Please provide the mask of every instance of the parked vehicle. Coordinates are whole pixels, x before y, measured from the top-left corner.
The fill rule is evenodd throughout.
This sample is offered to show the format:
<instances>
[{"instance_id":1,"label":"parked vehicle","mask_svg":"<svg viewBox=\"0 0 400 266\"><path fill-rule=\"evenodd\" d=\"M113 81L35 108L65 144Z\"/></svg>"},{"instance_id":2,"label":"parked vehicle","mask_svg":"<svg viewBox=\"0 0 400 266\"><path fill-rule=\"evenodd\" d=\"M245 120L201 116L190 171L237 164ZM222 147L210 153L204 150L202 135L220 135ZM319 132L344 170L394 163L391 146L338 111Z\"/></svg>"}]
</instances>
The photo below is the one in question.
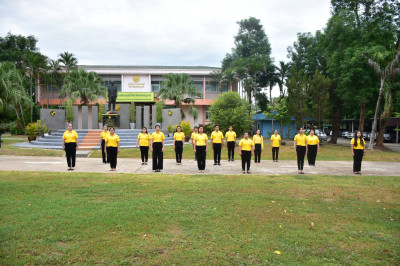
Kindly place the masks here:
<instances>
[{"instance_id":1,"label":"parked vehicle","mask_svg":"<svg viewBox=\"0 0 400 266\"><path fill-rule=\"evenodd\" d=\"M363 138L365 139L369 139L369 135L372 133L369 132L363 132Z\"/></svg>"},{"instance_id":2,"label":"parked vehicle","mask_svg":"<svg viewBox=\"0 0 400 266\"><path fill-rule=\"evenodd\" d=\"M348 132L347 136L346 137L346 138L351 139L355 137L356 132Z\"/></svg>"},{"instance_id":3,"label":"parked vehicle","mask_svg":"<svg viewBox=\"0 0 400 266\"><path fill-rule=\"evenodd\" d=\"M316 135L318 136L320 140L327 141L327 137L326 133L317 129L315 131L315 135Z\"/></svg>"},{"instance_id":4,"label":"parked vehicle","mask_svg":"<svg viewBox=\"0 0 400 266\"><path fill-rule=\"evenodd\" d=\"M341 136L346 138L347 136L350 132L348 131L341 131Z\"/></svg>"}]
</instances>

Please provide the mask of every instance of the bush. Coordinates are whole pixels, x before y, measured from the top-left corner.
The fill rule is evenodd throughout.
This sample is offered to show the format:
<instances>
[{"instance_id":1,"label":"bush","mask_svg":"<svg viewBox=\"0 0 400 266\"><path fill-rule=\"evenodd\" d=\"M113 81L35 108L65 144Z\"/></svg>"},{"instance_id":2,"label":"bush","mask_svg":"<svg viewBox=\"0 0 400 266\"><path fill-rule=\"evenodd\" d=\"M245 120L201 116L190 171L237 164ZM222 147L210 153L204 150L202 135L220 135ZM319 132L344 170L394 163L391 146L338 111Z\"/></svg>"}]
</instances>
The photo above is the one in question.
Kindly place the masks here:
<instances>
[{"instance_id":1,"label":"bush","mask_svg":"<svg viewBox=\"0 0 400 266\"><path fill-rule=\"evenodd\" d=\"M209 135L214 131L215 127L213 124L208 124L203 126L204 128L204 134L205 132L208 136Z\"/></svg>"},{"instance_id":2,"label":"bush","mask_svg":"<svg viewBox=\"0 0 400 266\"><path fill-rule=\"evenodd\" d=\"M36 123L29 123L26 127L25 132L26 130L26 134L30 137L34 137L37 136L37 135L39 131Z\"/></svg>"},{"instance_id":3,"label":"bush","mask_svg":"<svg viewBox=\"0 0 400 266\"><path fill-rule=\"evenodd\" d=\"M249 103L245 100L240 98L239 94L236 92L226 92L221 94L220 94L210 108L210 120L213 125L219 125L221 131L226 132L229 128L230 125L232 125L234 130L239 137L246 131L251 131L253 124L252 113L248 111L251 109Z\"/></svg>"},{"instance_id":4,"label":"bush","mask_svg":"<svg viewBox=\"0 0 400 266\"><path fill-rule=\"evenodd\" d=\"M180 125L182 129L182 131L185 135L186 138L189 138L190 137L192 132L190 122L188 121L184 122L186 121L181 121L181 124Z\"/></svg>"},{"instance_id":5,"label":"bush","mask_svg":"<svg viewBox=\"0 0 400 266\"><path fill-rule=\"evenodd\" d=\"M0 123L0 133L2 134L6 132L11 132L11 129L14 124L15 123L9 122L7 123Z\"/></svg>"},{"instance_id":6,"label":"bush","mask_svg":"<svg viewBox=\"0 0 400 266\"><path fill-rule=\"evenodd\" d=\"M10 128L10 133L13 135L21 135L25 134L25 129L23 128L19 122L15 122L17 123L13 123Z\"/></svg>"},{"instance_id":7,"label":"bush","mask_svg":"<svg viewBox=\"0 0 400 266\"><path fill-rule=\"evenodd\" d=\"M99 104L98 115L98 122L101 123L103 122L103 114L105 114L105 107L103 103L101 103Z\"/></svg>"},{"instance_id":8,"label":"bush","mask_svg":"<svg viewBox=\"0 0 400 266\"><path fill-rule=\"evenodd\" d=\"M162 101L158 101L156 104L156 122L158 123L162 123L163 121L162 112L164 104Z\"/></svg>"},{"instance_id":9,"label":"bush","mask_svg":"<svg viewBox=\"0 0 400 266\"><path fill-rule=\"evenodd\" d=\"M136 109L135 102L132 101L130 105L129 115L129 119L131 123L135 123L136 121Z\"/></svg>"},{"instance_id":10,"label":"bush","mask_svg":"<svg viewBox=\"0 0 400 266\"><path fill-rule=\"evenodd\" d=\"M69 99L65 102L64 103L66 115L65 116L66 121L70 122L72 123L74 119L73 108L73 100L71 99Z\"/></svg>"},{"instance_id":11,"label":"bush","mask_svg":"<svg viewBox=\"0 0 400 266\"><path fill-rule=\"evenodd\" d=\"M170 122L167 129L169 133L173 133L174 131L174 126L172 126L171 122Z\"/></svg>"}]
</instances>

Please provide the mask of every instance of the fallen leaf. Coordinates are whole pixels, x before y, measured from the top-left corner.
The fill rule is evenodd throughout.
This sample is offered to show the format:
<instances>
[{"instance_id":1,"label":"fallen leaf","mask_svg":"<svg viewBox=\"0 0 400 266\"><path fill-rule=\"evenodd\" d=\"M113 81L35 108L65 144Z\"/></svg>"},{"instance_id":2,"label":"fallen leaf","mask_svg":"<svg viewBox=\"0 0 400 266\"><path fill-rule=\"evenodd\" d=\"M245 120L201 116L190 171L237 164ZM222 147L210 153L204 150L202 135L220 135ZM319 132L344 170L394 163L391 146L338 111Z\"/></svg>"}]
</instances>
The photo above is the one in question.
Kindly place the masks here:
<instances>
[{"instance_id":1,"label":"fallen leaf","mask_svg":"<svg viewBox=\"0 0 400 266\"><path fill-rule=\"evenodd\" d=\"M311 222L311 226L314 226L314 224L315 223Z\"/></svg>"},{"instance_id":2,"label":"fallen leaf","mask_svg":"<svg viewBox=\"0 0 400 266\"><path fill-rule=\"evenodd\" d=\"M278 255L281 255L281 252L277 250L274 252L274 253Z\"/></svg>"},{"instance_id":3,"label":"fallen leaf","mask_svg":"<svg viewBox=\"0 0 400 266\"><path fill-rule=\"evenodd\" d=\"M287 212L284 208L284 212L286 213Z\"/></svg>"},{"instance_id":4,"label":"fallen leaf","mask_svg":"<svg viewBox=\"0 0 400 266\"><path fill-rule=\"evenodd\" d=\"M280 228L283 228L282 224L281 226L280 224Z\"/></svg>"}]
</instances>

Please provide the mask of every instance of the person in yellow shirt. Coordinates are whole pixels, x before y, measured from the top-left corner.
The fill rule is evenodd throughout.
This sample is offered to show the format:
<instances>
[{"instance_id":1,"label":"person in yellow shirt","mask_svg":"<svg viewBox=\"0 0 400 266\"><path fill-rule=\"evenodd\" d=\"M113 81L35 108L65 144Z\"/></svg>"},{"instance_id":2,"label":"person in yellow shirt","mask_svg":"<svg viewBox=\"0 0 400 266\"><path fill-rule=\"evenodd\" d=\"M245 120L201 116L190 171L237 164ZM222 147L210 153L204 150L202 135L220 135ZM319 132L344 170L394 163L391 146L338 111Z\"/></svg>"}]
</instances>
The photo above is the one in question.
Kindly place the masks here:
<instances>
[{"instance_id":1,"label":"person in yellow shirt","mask_svg":"<svg viewBox=\"0 0 400 266\"><path fill-rule=\"evenodd\" d=\"M106 145L105 145L107 150L108 147L108 155L110 163L111 171L116 171L117 161L117 154L119 153L120 149L120 140L118 135L116 133L115 135L115 130L114 128L110 128L110 132L108 136L107 136L105 140Z\"/></svg>"},{"instance_id":2,"label":"person in yellow shirt","mask_svg":"<svg viewBox=\"0 0 400 266\"><path fill-rule=\"evenodd\" d=\"M249 136L247 132L244 133L244 138L240 140L239 145L239 151L242 158L242 170L244 175L245 173L245 167L247 163L247 173L250 174L250 169L251 157L254 153L254 144L252 140L248 138L250 137Z\"/></svg>"},{"instance_id":3,"label":"person in yellow shirt","mask_svg":"<svg viewBox=\"0 0 400 266\"><path fill-rule=\"evenodd\" d=\"M142 132L138 134L137 143L136 142L136 146L137 148L139 143L140 147L142 165L147 165L148 160L148 156L149 146L150 136L148 132L146 127L142 127Z\"/></svg>"},{"instance_id":4,"label":"person in yellow shirt","mask_svg":"<svg viewBox=\"0 0 400 266\"><path fill-rule=\"evenodd\" d=\"M228 132L225 133L225 135L228 151L228 161L234 161L234 152L236 144L236 134L233 130L233 127L231 126L229 126L229 128Z\"/></svg>"},{"instance_id":5,"label":"person in yellow shirt","mask_svg":"<svg viewBox=\"0 0 400 266\"><path fill-rule=\"evenodd\" d=\"M279 146L280 148L281 142L281 136L279 135L277 130L275 130L273 135L272 135L270 139L271 139L272 152L273 162L278 162Z\"/></svg>"},{"instance_id":6,"label":"person in yellow shirt","mask_svg":"<svg viewBox=\"0 0 400 266\"><path fill-rule=\"evenodd\" d=\"M73 171L75 166L76 156L76 149L77 151L79 145L78 140L78 135L76 131L73 128L72 124L68 124L68 130L64 132L63 137L63 149L66 153L66 156L68 168L69 171Z\"/></svg>"},{"instance_id":7,"label":"person in yellow shirt","mask_svg":"<svg viewBox=\"0 0 400 266\"><path fill-rule=\"evenodd\" d=\"M164 133L160 131L160 126L156 125L155 129L156 131L152 133L150 140L150 145L152 152L152 157L153 161L152 166L153 171L158 172L160 172L163 168L163 159L164 143L165 137Z\"/></svg>"},{"instance_id":8,"label":"person in yellow shirt","mask_svg":"<svg viewBox=\"0 0 400 266\"><path fill-rule=\"evenodd\" d=\"M219 127L220 126L216 125L214 130L211 135L211 144L213 148L214 152L214 165L219 165L220 167L221 153L221 149L223 148L224 140L223 141L224 137L223 132L219 131Z\"/></svg>"},{"instance_id":9,"label":"person in yellow shirt","mask_svg":"<svg viewBox=\"0 0 400 266\"><path fill-rule=\"evenodd\" d=\"M261 130L259 129L257 129L256 133L253 137L253 141L255 148L254 155L255 159L255 163L256 165L260 163L261 153L263 149L263 137L261 134Z\"/></svg>"},{"instance_id":10,"label":"person in yellow shirt","mask_svg":"<svg viewBox=\"0 0 400 266\"><path fill-rule=\"evenodd\" d=\"M315 131L313 130L311 130L309 136L306 137L307 142L306 149L307 157L309 166L314 166L315 168L315 162L317 154L317 153L319 150L319 140L318 136L315 135Z\"/></svg>"},{"instance_id":11,"label":"person in yellow shirt","mask_svg":"<svg viewBox=\"0 0 400 266\"><path fill-rule=\"evenodd\" d=\"M299 128L299 133L295 136L294 141L294 146L296 155L297 153L297 158L298 170L299 174L304 174L303 170L304 164L304 159L306 152L306 137L303 133L303 128Z\"/></svg>"},{"instance_id":12,"label":"person in yellow shirt","mask_svg":"<svg viewBox=\"0 0 400 266\"><path fill-rule=\"evenodd\" d=\"M353 159L353 170L354 174L360 175L361 173L361 166L363 157L365 154L365 141L362 137L360 131L357 131L356 135L351 141L351 147Z\"/></svg>"},{"instance_id":13,"label":"person in yellow shirt","mask_svg":"<svg viewBox=\"0 0 400 266\"><path fill-rule=\"evenodd\" d=\"M182 156L184 145L185 139L185 135L182 131L182 130L181 126L177 126L176 131L174 134L174 147L176 155L176 162L179 166L182 162Z\"/></svg>"},{"instance_id":14,"label":"person in yellow shirt","mask_svg":"<svg viewBox=\"0 0 400 266\"><path fill-rule=\"evenodd\" d=\"M105 139L108 135L109 133L107 124L103 126L103 130L100 134L101 141L101 145L102 159L104 164L109 163L109 159L107 158L106 160L106 155L107 153L105 151Z\"/></svg>"},{"instance_id":15,"label":"person in yellow shirt","mask_svg":"<svg viewBox=\"0 0 400 266\"><path fill-rule=\"evenodd\" d=\"M196 125L194 128L194 132L192 132L191 137L191 141L193 150L194 152L194 143L195 135L198 134L198 128ZM194 153L195 157L195 161L197 161L197 156L195 151Z\"/></svg>"},{"instance_id":16,"label":"person in yellow shirt","mask_svg":"<svg viewBox=\"0 0 400 266\"><path fill-rule=\"evenodd\" d=\"M208 139L207 134L203 133L204 129L202 125L197 129L199 130L198 134L195 135L194 143L194 151L196 152L197 156L197 160L198 168L200 173L204 173L206 164L206 154L208 150Z\"/></svg>"}]
</instances>

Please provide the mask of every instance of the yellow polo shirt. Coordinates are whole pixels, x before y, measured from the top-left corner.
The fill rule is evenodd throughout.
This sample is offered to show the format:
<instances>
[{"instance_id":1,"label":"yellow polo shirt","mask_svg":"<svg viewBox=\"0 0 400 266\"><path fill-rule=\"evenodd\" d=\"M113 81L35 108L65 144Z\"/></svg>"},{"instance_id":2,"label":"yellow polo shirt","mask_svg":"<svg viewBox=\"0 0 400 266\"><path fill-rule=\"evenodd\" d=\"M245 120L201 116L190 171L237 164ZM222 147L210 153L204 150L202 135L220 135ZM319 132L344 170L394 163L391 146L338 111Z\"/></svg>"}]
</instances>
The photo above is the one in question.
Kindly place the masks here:
<instances>
[{"instance_id":1,"label":"yellow polo shirt","mask_svg":"<svg viewBox=\"0 0 400 266\"><path fill-rule=\"evenodd\" d=\"M251 139L247 139L247 140L243 138L243 139L240 140L239 145L240 147L241 145L241 150L246 151L250 151L252 150L252 146L254 145L253 141Z\"/></svg>"},{"instance_id":2,"label":"yellow polo shirt","mask_svg":"<svg viewBox=\"0 0 400 266\"><path fill-rule=\"evenodd\" d=\"M139 133L138 137L139 141L139 145L145 147L149 146L150 135L147 133Z\"/></svg>"},{"instance_id":3,"label":"yellow polo shirt","mask_svg":"<svg viewBox=\"0 0 400 266\"><path fill-rule=\"evenodd\" d=\"M207 134L203 133L202 134L198 133L195 136L196 146L204 146L206 145L205 141L208 140Z\"/></svg>"},{"instance_id":4,"label":"yellow polo shirt","mask_svg":"<svg viewBox=\"0 0 400 266\"><path fill-rule=\"evenodd\" d=\"M230 142L235 141L236 135L237 134L233 131L229 131L225 133L225 137L226 137L228 142Z\"/></svg>"},{"instance_id":5,"label":"yellow polo shirt","mask_svg":"<svg viewBox=\"0 0 400 266\"><path fill-rule=\"evenodd\" d=\"M107 136L108 135L110 134L109 131L102 131L100 135L100 136L104 141Z\"/></svg>"},{"instance_id":6,"label":"yellow polo shirt","mask_svg":"<svg viewBox=\"0 0 400 266\"><path fill-rule=\"evenodd\" d=\"M120 142L119 136L115 134L113 135L109 134L106 138L105 140L107 144L107 147L117 147L118 145L119 140Z\"/></svg>"},{"instance_id":7,"label":"yellow polo shirt","mask_svg":"<svg viewBox=\"0 0 400 266\"><path fill-rule=\"evenodd\" d=\"M307 136L303 134L304 135L297 134L294 139L294 141L298 142L297 143L297 146L305 146L306 138Z\"/></svg>"},{"instance_id":8,"label":"yellow polo shirt","mask_svg":"<svg viewBox=\"0 0 400 266\"><path fill-rule=\"evenodd\" d=\"M224 137L222 132L221 131L215 132L217 131L213 131L211 135L211 139L214 141L212 142L218 144L222 142L223 137Z\"/></svg>"},{"instance_id":9,"label":"yellow polo shirt","mask_svg":"<svg viewBox=\"0 0 400 266\"><path fill-rule=\"evenodd\" d=\"M312 136L308 135L310 136L307 136L306 141L307 139L307 144L310 145L317 145L319 143L319 139L318 136L314 135Z\"/></svg>"},{"instance_id":10,"label":"yellow polo shirt","mask_svg":"<svg viewBox=\"0 0 400 266\"><path fill-rule=\"evenodd\" d=\"M175 132L174 135L174 139L177 141L183 141L184 137L185 139L185 134L182 132Z\"/></svg>"},{"instance_id":11,"label":"yellow polo shirt","mask_svg":"<svg viewBox=\"0 0 400 266\"><path fill-rule=\"evenodd\" d=\"M360 149L360 150L364 149L365 146L365 141L362 137L362 141L364 142L362 142L364 145L361 145L361 139L359 137L357 140L357 146L353 146L354 149ZM354 145L355 143L355 139L354 137L351 141L351 144Z\"/></svg>"},{"instance_id":12,"label":"yellow polo shirt","mask_svg":"<svg viewBox=\"0 0 400 266\"><path fill-rule=\"evenodd\" d=\"M272 147L277 147L281 146L279 145L279 141L281 141L281 138L279 134L275 135L276 134L273 134L270 139L271 139L272 143Z\"/></svg>"},{"instance_id":13,"label":"yellow polo shirt","mask_svg":"<svg viewBox=\"0 0 400 266\"><path fill-rule=\"evenodd\" d=\"M254 144L261 144L263 150L263 137L261 134L260 136L257 134L253 136L253 140Z\"/></svg>"},{"instance_id":14,"label":"yellow polo shirt","mask_svg":"<svg viewBox=\"0 0 400 266\"><path fill-rule=\"evenodd\" d=\"M151 136L151 138L153 141L154 142L163 142L161 141L165 139L164 133L162 132L156 133L158 132L153 132Z\"/></svg>"},{"instance_id":15,"label":"yellow polo shirt","mask_svg":"<svg viewBox=\"0 0 400 266\"><path fill-rule=\"evenodd\" d=\"M65 140L65 143L72 143L77 141L78 137L78 135L76 131L74 130L71 131L71 133L69 130L65 131L63 135L63 139Z\"/></svg>"}]
</instances>

